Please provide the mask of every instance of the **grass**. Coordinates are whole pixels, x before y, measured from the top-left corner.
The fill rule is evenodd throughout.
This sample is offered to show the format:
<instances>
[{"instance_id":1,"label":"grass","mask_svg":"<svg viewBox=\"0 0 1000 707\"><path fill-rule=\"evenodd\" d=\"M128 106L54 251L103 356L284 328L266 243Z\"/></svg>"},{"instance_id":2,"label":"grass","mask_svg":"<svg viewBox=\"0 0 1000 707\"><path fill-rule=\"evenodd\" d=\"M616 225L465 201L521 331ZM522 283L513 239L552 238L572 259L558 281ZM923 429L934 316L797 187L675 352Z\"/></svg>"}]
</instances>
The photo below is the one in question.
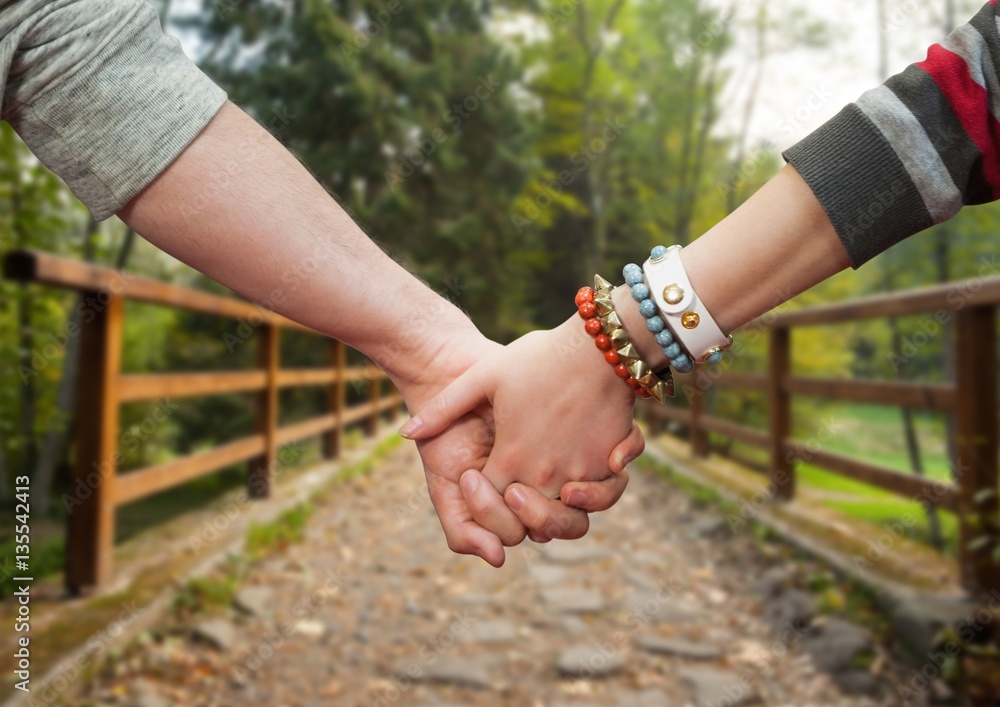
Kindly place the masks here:
<instances>
[{"instance_id":1,"label":"grass","mask_svg":"<svg viewBox=\"0 0 1000 707\"><path fill-rule=\"evenodd\" d=\"M306 503L300 503L284 511L272 521L265 523L251 523L247 531L245 550L246 555L251 559L257 559L275 550L281 550L291 544L301 541L306 525L314 510L314 506Z\"/></svg>"}]
</instances>

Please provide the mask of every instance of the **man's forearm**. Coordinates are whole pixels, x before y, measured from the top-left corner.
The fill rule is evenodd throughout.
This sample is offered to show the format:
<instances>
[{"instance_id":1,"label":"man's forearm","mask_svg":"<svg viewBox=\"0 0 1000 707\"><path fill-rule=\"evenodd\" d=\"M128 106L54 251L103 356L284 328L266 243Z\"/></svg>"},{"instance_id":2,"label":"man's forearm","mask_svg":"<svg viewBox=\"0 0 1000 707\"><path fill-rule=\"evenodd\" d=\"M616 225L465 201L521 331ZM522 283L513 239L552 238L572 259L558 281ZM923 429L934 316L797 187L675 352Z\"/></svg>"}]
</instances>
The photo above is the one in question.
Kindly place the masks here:
<instances>
[{"instance_id":1,"label":"man's forearm","mask_svg":"<svg viewBox=\"0 0 1000 707\"><path fill-rule=\"evenodd\" d=\"M848 267L850 260L827 215L809 187L791 165L786 165L782 170L734 212L682 251L685 268L698 296L724 332L731 332L794 296ZM651 335L643 335L644 320L624 287L614 292L618 310L624 313L624 325L629 332L641 331L631 338L646 359L655 367L666 367L667 361Z\"/></svg>"},{"instance_id":2,"label":"man's forearm","mask_svg":"<svg viewBox=\"0 0 1000 707\"><path fill-rule=\"evenodd\" d=\"M465 315L386 255L284 147L237 107L228 103L178 159L118 214L148 241L249 299L356 348L377 361L395 379L419 380L433 330L437 341L450 334L473 336L476 329Z\"/></svg>"}]
</instances>

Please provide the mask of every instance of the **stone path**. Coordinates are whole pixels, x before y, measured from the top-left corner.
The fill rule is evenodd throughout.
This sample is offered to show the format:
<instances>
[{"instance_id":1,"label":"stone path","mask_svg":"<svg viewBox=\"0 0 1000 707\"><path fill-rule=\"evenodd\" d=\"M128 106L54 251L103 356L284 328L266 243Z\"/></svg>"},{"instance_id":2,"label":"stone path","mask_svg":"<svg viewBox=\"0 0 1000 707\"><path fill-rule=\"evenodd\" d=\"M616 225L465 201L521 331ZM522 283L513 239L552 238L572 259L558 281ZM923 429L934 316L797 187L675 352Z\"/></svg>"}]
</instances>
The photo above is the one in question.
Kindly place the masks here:
<instances>
[{"instance_id":1,"label":"stone path","mask_svg":"<svg viewBox=\"0 0 1000 707\"><path fill-rule=\"evenodd\" d=\"M804 649L809 618L769 608L761 593L773 594L783 572L746 532L733 533L714 509L700 509L658 477L636 472L624 498L613 510L593 517L592 529L585 540L515 547L501 571L449 552L426 496L415 450L409 444L389 456L372 475L344 482L312 517L304 540L250 568L232 607L178 626L163 626L94 679L81 697L81 704L310 706L314 705L448 707L490 705L526 707L638 707L763 705L897 705L892 687L901 670L878 654L868 697L848 696L818 667Z\"/></svg>"}]
</instances>

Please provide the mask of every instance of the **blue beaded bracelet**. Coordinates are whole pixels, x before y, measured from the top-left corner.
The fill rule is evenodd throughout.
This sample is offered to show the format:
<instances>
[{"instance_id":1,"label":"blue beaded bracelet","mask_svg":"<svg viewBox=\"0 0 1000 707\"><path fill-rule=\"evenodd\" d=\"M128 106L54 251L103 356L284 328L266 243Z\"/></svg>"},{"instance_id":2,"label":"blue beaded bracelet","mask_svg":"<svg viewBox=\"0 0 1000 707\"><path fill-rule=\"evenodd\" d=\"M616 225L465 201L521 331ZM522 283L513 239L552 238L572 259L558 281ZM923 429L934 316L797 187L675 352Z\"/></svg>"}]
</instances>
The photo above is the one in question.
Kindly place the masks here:
<instances>
[{"instance_id":1,"label":"blue beaded bracelet","mask_svg":"<svg viewBox=\"0 0 1000 707\"><path fill-rule=\"evenodd\" d=\"M673 334L667 327L650 295L649 287L645 282L643 271L640 266L630 263L623 268L623 274L626 284L630 286L632 296L639 304L639 311L646 320L647 329L655 335L657 344L661 346L664 354L670 361L670 365L679 373L690 373L693 369L693 364L690 358L681 351L680 347L674 340ZM651 255L655 258L666 254L667 250L665 246L657 246L652 249Z\"/></svg>"}]
</instances>

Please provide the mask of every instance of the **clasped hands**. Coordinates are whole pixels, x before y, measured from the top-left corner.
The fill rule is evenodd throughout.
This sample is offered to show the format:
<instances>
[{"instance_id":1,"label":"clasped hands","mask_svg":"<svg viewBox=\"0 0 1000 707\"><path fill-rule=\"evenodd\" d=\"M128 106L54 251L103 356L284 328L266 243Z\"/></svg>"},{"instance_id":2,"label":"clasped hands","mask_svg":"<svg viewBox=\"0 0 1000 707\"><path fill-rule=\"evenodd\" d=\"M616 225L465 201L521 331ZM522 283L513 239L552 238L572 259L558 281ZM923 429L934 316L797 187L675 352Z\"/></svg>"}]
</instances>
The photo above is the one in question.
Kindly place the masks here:
<instances>
[{"instance_id":1,"label":"clasped hands","mask_svg":"<svg viewBox=\"0 0 1000 707\"><path fill-rule=\"evenodd\" d=\"M413 416L399 431L403 436L417 441L430 497L451 548L456 553L477 555L497 568L505 561L504 546L515 546L527 537L536 542L583 537L589 529L588 513L606 510L619 500L629 480L626 465L644 451L643 436L633 420L634 395L605 362L576 315L554 330L532 332L505 347L490 341L470 326L456 335L444 337L416 381L396 381Z\"/></svg>"}]
</instances>

